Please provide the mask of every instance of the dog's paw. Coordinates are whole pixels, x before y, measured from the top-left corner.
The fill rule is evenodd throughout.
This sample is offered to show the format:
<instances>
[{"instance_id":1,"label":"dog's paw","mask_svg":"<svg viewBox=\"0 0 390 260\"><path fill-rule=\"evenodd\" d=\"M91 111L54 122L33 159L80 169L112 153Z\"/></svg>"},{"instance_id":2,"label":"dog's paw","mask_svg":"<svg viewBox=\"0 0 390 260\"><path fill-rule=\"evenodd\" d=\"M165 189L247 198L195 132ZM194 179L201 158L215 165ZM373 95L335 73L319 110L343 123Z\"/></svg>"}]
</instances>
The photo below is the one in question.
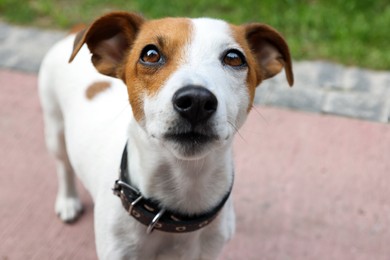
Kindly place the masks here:
<instances>
[{"instance_id":1,"label":"dog's paw","mask_svg":"<svg viewBox=\"0 0 390 260\"><path fill-rule=\"evenodd\" d=\"M83 208L80 199L76 197L57 197L57 199L55 205L55 211L59 218L64 222L69 223L73 222L82 214Z\"/></svg>"}]
</instances>

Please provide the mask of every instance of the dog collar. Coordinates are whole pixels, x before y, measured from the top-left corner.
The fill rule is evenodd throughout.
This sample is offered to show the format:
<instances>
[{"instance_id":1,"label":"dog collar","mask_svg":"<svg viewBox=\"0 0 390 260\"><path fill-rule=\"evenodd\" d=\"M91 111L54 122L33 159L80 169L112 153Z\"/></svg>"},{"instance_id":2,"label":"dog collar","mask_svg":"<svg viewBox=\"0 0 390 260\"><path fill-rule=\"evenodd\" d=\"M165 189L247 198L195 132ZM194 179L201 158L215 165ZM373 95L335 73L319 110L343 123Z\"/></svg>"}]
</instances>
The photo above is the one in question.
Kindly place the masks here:
<instances>
[{"instance_id":1,"label":"dog collar","mask_svg":"<svg viewBox=\"0 0 390 260\"><path fill-rule=\"evenodd\" d=\"M128 170L127 163L127 145L126 143L122 156L119 174L119 179L115 181L115 184L113 190L114 194L121 198L122 205L131 216L144 225L147 226L147 234L151 233L155 229L161 231L173 233L184 233L198 230L208 225L215 219L229 197L233 186L233 182L228 192L216 207L206 213L195 215L184 215L174 211L164 208L162 208L156 200L149 198L145 198L138 189L132 186L128 180L127 182L126 174Z\"/></svg>"}]
</instances>

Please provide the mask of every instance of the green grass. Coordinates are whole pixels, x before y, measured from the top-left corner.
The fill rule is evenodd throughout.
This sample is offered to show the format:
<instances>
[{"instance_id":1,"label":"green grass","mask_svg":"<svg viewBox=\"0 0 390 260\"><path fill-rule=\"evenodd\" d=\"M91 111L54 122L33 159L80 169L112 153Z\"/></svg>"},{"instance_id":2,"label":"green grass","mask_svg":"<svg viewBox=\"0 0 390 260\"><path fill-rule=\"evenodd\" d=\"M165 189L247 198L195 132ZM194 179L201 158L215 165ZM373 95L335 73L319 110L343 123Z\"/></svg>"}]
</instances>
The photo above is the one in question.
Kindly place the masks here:
<instances>
[{"instance_id":1,"label":"green grass","mask_svg":"<svg viewBox=\"0 0 390 260\"><path fill-rule=\"evenodd\" d=\"M68 28L74 24L82 22L88 23L98 16L112 10L129 10L143 13L146 17L153 18L168 16L188 16L192 17L207 16L221 18L237 24L255 21L267 23L279 30L286 38L291 48L294 60L311 59L323 59L345 64L369 68L390 70L390 5L388 0L257 0L221 0L210 3L210 0L184 0L166 1L159 0L59 0L55 1L43 0L28 1L24 0L0 0L0 19L17 24L54 28Z\"/></svg>"}]
</instances>

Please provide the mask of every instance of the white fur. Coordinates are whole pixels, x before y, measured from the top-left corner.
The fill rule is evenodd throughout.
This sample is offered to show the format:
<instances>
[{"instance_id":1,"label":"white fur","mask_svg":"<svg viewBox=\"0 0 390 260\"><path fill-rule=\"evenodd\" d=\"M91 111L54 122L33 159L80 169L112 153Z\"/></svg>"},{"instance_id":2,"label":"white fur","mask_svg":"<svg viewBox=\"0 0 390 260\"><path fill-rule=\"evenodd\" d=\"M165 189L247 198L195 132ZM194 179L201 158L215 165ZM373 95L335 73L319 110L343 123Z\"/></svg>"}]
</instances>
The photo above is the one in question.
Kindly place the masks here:
<instances>
[{"instance_id":1,"label":"white fur","mask_svg":"<svg viewBox=\"0 0 390 260\"><path fill-rule=\"evenodd\" d=\"M40 95L44 113L46 139L49 150L56 156L59 181L59 189L56 206L56 211L62 220L68 221L77 217L81 210L80 203L74 186L73 173L76 173L90 193L95 203L95 227L97 251L100 259L215 259L225 243L231 236L234 230L234 214L230 198L215 221L208 226L198 231L185 234L172 234L155 231L149 235L145 233L146 228L127 214L118 198L112 194L111 188L117 178L121 155L126 141L129 140L129 169L132 183L139 188L144 195L153 197L181 212L194 213L203 211L217 204L222 198L232 183L233 164L231 145L235 131L242 125L246 117L249 103L249 96L246 84L247 70L236 70L222 65L221 60L222 51L232 48L241 48L234 40L227 24L221 21L208 19L196 19L192 21L194 28L190 43L185 48L184 60L180 68L171 75L154 97L145 97L144 104L145 119L139 123L133 119L125 87L122 81L98 74L91 63L88 49L84 46L70 65L67 61L72 50L74 36L70 36L58 43L47 55L43 62L39 77ZM214 93L218 100L218 108L212 123L220 141L213 144L193 158L183 158L173 143L162 140L163 130L178 116L173 109L171 99L176 90L188 84L202 85ZM86 87L94 82L103 80L110 82L113 86L89 101L85 96Z\"/></svg>"}]
</instances>

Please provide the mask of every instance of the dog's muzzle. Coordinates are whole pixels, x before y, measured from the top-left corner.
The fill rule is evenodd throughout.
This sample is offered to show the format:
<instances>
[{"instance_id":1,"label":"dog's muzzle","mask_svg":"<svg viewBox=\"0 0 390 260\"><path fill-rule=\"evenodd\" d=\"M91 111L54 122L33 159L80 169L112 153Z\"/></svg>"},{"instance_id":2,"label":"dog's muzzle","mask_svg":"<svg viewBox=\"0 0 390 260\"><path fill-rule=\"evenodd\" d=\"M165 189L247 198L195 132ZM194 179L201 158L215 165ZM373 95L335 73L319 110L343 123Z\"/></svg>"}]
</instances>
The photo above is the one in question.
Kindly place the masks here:
<instances>
[{"instance_id":1,"label":"dog's muzzle","mask_svg":"<svg viewBox=\"0 0 390 260\"><path fill-rule=\"evenodd\" d=\"M202 86L188 85L177 90L173 95L171 102L173 110L175 114L167 123L168 126L163 136L164 141L168 142L170 148L177 157L184 158L194 158L203 155L213 147L211 146L220 140L216 126L216 114L218 106L218 101L216 96L209 90Z\"/></svg>"}]
</instances>

